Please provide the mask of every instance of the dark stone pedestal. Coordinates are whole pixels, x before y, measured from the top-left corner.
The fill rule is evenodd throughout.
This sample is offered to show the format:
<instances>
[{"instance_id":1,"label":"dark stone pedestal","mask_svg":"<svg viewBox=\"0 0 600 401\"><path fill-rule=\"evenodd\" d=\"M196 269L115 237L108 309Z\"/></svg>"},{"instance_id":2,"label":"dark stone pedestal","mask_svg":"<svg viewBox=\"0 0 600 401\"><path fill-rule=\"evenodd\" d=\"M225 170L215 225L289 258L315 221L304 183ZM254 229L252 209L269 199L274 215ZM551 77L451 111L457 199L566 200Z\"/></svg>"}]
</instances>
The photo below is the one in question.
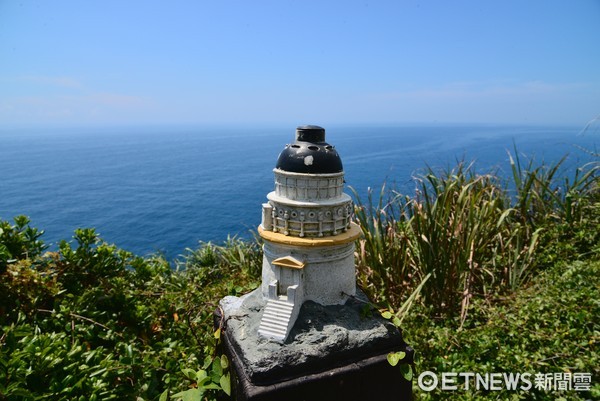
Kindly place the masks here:
<instances>
[{"instance_id":1,"label":"dark stone pedestal","mask_svg":"<svg viewBox=\"0 0 600 401\"><path fill-rule=\"evenodd\" d=\"M400 331L376 312L369 316L364 295L360 294L342 306L323 306L309 301L303 305L295 325L286 342L282 344L258 337L257 330L264 305L261 295L256 291L241 298L226 297L221 303L222 307L216 312L216 323L223 325L222 338L224 351L231 362L232 384L232 395L235 400L267 401L372 400L412 400L412 383L403 378L399 366L391 367L387 361L388 352L404 351L408 356L400 363L412 363L413 351L403 340Z\"/></svg>"}]
</instances>

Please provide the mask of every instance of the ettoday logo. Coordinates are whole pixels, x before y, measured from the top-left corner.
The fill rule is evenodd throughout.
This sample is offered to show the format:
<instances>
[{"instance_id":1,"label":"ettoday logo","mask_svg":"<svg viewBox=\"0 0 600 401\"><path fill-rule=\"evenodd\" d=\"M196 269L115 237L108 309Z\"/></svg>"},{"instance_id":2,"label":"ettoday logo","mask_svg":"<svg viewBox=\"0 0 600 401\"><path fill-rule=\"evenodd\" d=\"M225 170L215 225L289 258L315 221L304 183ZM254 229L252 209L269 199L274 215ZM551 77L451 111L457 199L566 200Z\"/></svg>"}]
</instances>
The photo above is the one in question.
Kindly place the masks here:
<instances>
[{"instance_id":1,"label":"ettoday logo","mask_svg":"<svg viewBox=\"0 0 600 401\"><path fill-rule=\"evenodd\" d=\"M430 371L425 371L418 376L418 385L421 390L428 392L432 391L439 387L443 391L465 391L476 390L499 391L503 390L514 391L529 391L533 389L545 391L566 391L570 390L581 391L589 391L591 387L592 373L572 373L568 372L548 373L511 373L507 372L499 373L487 373L483 374L472 372L444 372L439 375Z\"/></svg>"}]
</instances>

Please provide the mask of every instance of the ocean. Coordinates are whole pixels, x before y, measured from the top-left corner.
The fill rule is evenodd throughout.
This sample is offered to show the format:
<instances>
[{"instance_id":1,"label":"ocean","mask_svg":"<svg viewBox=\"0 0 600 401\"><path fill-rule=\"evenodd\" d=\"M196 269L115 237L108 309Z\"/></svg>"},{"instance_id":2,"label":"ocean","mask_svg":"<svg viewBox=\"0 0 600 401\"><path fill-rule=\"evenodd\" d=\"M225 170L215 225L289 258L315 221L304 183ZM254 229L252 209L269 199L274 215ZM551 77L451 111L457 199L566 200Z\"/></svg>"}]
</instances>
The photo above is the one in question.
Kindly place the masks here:
<instances>
[{"instance_id":1,"label":"ocean","mask_svg":"<svg viewBox=\"0 0 600 401\"><path fill-rule=\"evenodd\" d=\"M184 253L186 248L196 248L200 241L221 243L229 236L249 237L260 221L262 204L273 187L273 169L279 153L287 143L294 142L295 127L253 127L134 127L0 130L0 219L6 220L20 214L30 216L33 226L46 230L42 239L54 250L61 239L72 240L73 231L80 227L94 227L104 240L142 256L160 251L171 260ZM458 161L474 162L478 172L496 171L502 175L510 174L509 155L515 145L524 160L533 158L538 162L554 163L567 154L566 171L590 159L590 155L580 149L595 149L598 142L598 132L580 134L583 127L550 127L471 125L416 125L412 126L326 126L326 141L335 146L343 161L346 183L364 197L369 187L378 193L383 183L407 195L413 195L415 188L414 178L428 166L441 169L455 166Z\"/></svg>"}]
</instances>

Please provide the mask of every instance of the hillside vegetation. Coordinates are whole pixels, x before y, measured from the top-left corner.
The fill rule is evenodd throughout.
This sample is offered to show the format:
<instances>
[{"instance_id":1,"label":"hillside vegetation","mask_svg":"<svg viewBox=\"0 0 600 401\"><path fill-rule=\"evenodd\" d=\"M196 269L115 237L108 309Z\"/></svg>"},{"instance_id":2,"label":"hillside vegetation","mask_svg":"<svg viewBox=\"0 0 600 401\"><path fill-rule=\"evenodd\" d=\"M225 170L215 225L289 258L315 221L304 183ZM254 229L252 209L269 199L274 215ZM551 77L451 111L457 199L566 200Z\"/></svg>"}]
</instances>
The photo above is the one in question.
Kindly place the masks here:
<instances>
[{"instance_id":1,"label":"hillside vegetation","mask_svg":"<svg viewBox=\"0 0 600 401\"><path fill-rule=\"evenodd\" d=\"M597 162L567 170L562 161L554 165L524 163L515 156L511 164L511 180L492 174L477 174L472 166L461 163L448 171L427 170L417 181L416 195L411 197L382 188L377 197L370 193L366 200L357 199L356 219L365 234L357 243L357 281L381 311L403 329L406 340L416 350L415 379L421 371L446 372L591 373L593 377L590 391L514 391L503 393L481 390L424 392L414 385L417 399L587 399L600 397L598 342L600 338L600 191ZM221 245L202 243L172 263L157 255L142 258L103 241L93 229L77 229L71 242L62 241L56 251L48 252L43 240L43 232L31 226L27 217L19 216L10 221L0 220L0 400L109 400L226 399L229 392L228 360L214 351L221 332L213 329L213 313L220 297L245 293L259 286L262 255L259 241L232 239Z\"/></svg>"}]
</instances>

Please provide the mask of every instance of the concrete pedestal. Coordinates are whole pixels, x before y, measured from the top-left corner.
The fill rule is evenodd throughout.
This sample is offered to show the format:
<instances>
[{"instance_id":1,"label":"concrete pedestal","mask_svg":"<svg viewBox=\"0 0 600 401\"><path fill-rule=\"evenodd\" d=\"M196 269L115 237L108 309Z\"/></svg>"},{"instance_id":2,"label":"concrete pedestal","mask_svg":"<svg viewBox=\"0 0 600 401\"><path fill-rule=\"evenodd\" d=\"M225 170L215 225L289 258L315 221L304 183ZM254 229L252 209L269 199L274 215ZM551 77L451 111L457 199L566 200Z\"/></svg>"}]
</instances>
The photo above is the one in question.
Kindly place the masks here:
<instances>
[{"instance_id":1,"label":"concrete pedestal","mask_svg":"<svg viewBox=\"0 0 600 401\"><path fill-rule=\"evenodd\" d=\"M413 351L403 340L400 330L374 312L369 315L365 296L360 291L344 305L325 306L309 301L304 303L295 325L286 341L281 343L258 337L257 331L265 301L258 290L243 297L226 297L221 302L221 308L217 311L216 322L224 322L224 329L222 333L224 351L231 361L233 398L238 401L295 400L412 400L412 385L402 377L399 366L393 367L388 364L386 357L389 352L404 351L408 355L402 363L412 363Z\"/></svg>"}]
</instances>

